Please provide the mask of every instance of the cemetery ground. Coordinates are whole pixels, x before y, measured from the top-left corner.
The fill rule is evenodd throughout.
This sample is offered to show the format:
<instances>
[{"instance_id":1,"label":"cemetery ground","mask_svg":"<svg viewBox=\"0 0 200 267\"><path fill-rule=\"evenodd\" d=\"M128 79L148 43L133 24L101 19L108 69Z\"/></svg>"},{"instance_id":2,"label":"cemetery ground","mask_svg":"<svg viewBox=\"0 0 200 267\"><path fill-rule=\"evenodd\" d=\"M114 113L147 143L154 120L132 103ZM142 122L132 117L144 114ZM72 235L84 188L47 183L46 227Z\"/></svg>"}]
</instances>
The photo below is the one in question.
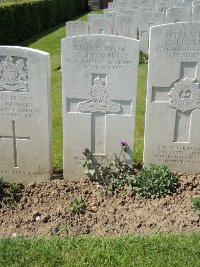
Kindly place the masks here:
<instances>
[{"instance_id":1,"label":"cemetery ground","mask_svg":"<svg viewBox=\"0 0 200 267\"><path fill-rule=\"evenodd\" d=\"M118 189L114 195L110 193L104 194L101 186L86 179L78 182L66 181L61 179L62 167L62 151L61 86L60 40L65 37L65 25L63 24L26 41L22 45L42 50L51 53L52 83L53 134L54 168L54 180L37 184L33 183L26 186L22 185L6 185L0 209L0 237L12 237L12 239L0 239L0 266L166 266L200 266L198 256L200 252L199 230L200 222L200 217L191 207L191 198L199 196L200 188L200 175L178 174L180 185L178 191L173 195L158 199L145 199L137 196L129 190ZM142 162L144 128L144 120L147 72L147 65L139 65L139 72L134 156L136 162ZM91 235L86 238L82 237L56 238L48 239L19 239L15 237L32 237L72 236L84 234ZM92 236L116 236L113 238L105 237L100 239ZM118 237L135 233L136 237ZM176 235L159 235L172 232ZM87 16L83 16L79 19L85 20ZM144 233L148 236L138 236Z\"/></svg>"}]
</instances>

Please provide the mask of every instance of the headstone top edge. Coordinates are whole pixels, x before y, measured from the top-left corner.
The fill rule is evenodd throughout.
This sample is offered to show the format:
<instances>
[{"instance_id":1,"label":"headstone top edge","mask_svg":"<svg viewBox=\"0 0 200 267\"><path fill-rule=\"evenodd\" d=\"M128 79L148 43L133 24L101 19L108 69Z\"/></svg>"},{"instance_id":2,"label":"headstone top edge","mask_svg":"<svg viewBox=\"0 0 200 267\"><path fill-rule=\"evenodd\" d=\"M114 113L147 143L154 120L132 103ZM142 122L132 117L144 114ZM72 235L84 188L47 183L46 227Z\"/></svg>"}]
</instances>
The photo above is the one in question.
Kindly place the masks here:
<instances>
[{"instance_id":1,"label":"headstone top edge","mask_svg":"<svg viewBox=\"0 0 200 267\"><path fill-rule=\"evenodd\" d=\"M29 48L21 46L0 46L0 50L3 49L8 50L6 51L12 50L25 51L33 53L35 53L46 56L50 56L50 53L40 50L32 48Z\"/></svg>"},{"instance_id":2,"label":"headstone top edge","mask_svg":"<svg viewBox=\"0 0 200 267\"><path fill-rule=\"evenodd\" d=\"M188 24L188 26L191 25L189 26L195 25L199 25L200 27L200 21L196 21L192 22L179 22L171 23L167 23L160 25L156 25L151 27L150 31L156 31L156 29L165 28L169 28L174 26L174 25L178 26L177 25L181 26L179 25L183 25L187 27Z\"/></svg>"},{"instance_id":3,"label":"headstone top edge","mask_svg":"<svg viewBox=\"0 0 200 267\"><path fill-rule=\"evenodd\" d=\"M192 6L191 7L187 6L183 7L171 7L167 9L167 11L170 10L180 10L189 9L190 10Z\"/></svg>"},{"instance_id":4,"label":"headstone top edge","mask_svg":"<svg viewBox=\"0 0 200 267\"><path fill-rule=\"evenodd\" d=\"M92 37L106 38L109 39L109 38L112 39L126 39L137 42L138 44L139 42L139 40L127 37L116 35L102 34L104 35L100 34L87 34L85 35L81 35L73 36L65 38L63 38L61 39L61 43L63 43L70 39L76 39L81 38L92 39Z\"/></svg>"}]
</instances>

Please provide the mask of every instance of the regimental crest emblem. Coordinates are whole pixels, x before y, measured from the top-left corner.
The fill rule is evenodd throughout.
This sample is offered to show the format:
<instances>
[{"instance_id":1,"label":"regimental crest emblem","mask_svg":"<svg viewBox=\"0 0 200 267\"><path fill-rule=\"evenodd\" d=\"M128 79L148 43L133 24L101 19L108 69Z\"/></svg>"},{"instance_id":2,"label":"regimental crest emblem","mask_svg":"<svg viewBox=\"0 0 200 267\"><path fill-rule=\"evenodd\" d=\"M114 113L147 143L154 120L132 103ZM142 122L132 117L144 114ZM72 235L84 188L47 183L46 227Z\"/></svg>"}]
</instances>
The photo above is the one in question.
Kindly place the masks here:
<instances>
[{"instance_id":1,"label":"regimental crest emblem","mask_svg":"<svg viewBox=\"0 0 200 267\"><path fill-rule=\"evenodd\" d=\"M4 57L0 57L0 91L7 91L24 92L28 92L28 76L27 63L27 59L23 58L15 57L11 56L8 56Z\"/></svg>"},{"instance_id":2,"label":"regimental crest emblem","mask_svg":"<svg viewBox=\"0 0 200 267\"><path fill-rule=\"evenodd\" d=\"M91 98L92 99L81 102L79 102L77 107L80 112L101 112L105 113L108 112L117 113L121 111L121 105L110 100L109 99L107 92L107 75L105 74L92 74L92 81L91 94Z\"/></svg>"},{"instance_id":3,"label":"regimental crest emblem","mask_svg":"<svg viewBox=\"0 0 200 267\"><path fill-rule=\"evenodd\" d=\"M195 81L188 78L184 78L186 79L183 79L178 82L174 83L174 87L171 90L169 94L170 99L169 106L177 110L184 112L188 111L193 110L200 107L199 106L200 96L199 83L195 83Z\"/></svg>"}]
</instances>

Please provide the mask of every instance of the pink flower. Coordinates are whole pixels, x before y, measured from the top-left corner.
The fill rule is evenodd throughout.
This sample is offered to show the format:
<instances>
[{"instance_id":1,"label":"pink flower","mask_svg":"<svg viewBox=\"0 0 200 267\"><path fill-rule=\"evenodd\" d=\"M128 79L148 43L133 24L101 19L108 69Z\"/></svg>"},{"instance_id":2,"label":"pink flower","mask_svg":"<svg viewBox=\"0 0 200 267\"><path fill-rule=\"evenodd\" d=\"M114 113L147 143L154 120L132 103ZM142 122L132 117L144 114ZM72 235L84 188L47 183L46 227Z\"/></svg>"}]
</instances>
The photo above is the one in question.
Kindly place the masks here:
<instances>
[{"instance_id":1,"label":"pink flower","mask_svg":"<svg viewBox=\"0 0 200 267\"><path fill-rule=\"evenodd\" d=\"M120 141L122 147L128 147L128 143L126 141L122 140L121 139L121 143Z\"/></svg>"},{"instance_id":2,"label":"pink flower","mask_svg":"<svg viewBox=\"0 0 200 267\"><path fill-rule=\"evenodd\" d=\"M128 147L128 143L126 141L122 140L121 139L120 143L122 147L122 149L125 151L123 152L127 152Z\"/></svg>"},{"instance_id":3,"label":"pink flower","mask_svg":"<svg viewBox=\"0 0 200 267\"><path fill-rule=\"evenodd\" d=\"M84 152L83 150L83 155L87 156L90 152L88 148L85 148Z\"/></svg>"}]
</instances>

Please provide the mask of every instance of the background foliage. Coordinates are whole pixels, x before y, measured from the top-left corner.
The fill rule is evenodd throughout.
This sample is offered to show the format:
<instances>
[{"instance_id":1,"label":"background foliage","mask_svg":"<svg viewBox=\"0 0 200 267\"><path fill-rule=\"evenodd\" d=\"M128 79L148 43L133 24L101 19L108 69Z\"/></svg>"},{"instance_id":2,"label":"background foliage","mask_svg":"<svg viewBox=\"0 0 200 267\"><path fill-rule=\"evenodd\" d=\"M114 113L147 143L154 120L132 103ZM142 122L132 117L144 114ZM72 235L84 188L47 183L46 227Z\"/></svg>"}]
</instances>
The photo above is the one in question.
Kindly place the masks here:
<instances>
[{"instance_id":1,"label":"background foliage","mask_svg":"<svg viewBox=\"0 0 200 267\"><path fill-rule=\"evenodd\" d=\"M42 31L59 23L66 21L79 14L82 13L88 9L88 0L35 0L31 1L27 0L19 2L14 3L12 2L4 3L0 4L0 45L11 45L26 39Z\"/></svg>"}]
</instances>

